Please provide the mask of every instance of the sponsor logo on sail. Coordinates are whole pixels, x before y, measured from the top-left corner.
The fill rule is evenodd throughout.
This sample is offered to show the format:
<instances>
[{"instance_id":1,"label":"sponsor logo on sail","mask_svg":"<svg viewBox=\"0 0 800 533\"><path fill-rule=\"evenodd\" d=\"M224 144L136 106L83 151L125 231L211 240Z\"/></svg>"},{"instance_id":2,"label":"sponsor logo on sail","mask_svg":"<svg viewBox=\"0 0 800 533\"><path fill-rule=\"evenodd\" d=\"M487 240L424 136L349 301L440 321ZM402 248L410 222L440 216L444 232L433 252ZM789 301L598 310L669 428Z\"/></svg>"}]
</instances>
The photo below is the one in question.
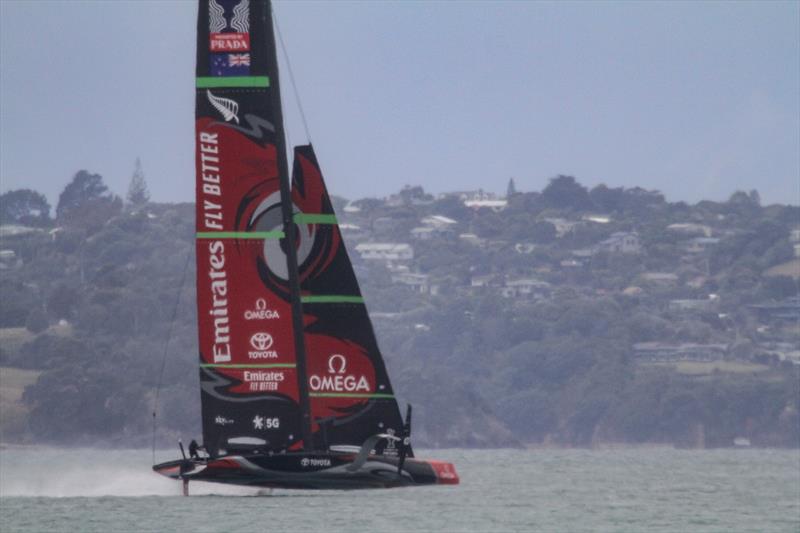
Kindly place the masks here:
<instances>
[{"instance_id":1,"label":"sponsor logo on sail","mask_svg":"<svg viewBox=\"0 0 800 533\"><path fill-rule=\"evenodd\" d=\"M278 358L277 351L270 349L274 342L272 335L265 332L257 332L250 337L250 344L254 350L248 352L249 358L252 359L274 359Z\"/></svg>"},{"instance_id":2,"label":"sponsor logo on sail","mask_svg":"<svg viewBox=\"0 0 800 533\"><path fill-rule=\"evenodd\" d=\"M229 425L234 423L234 420L232 419L227 418L221 415L217 415L214 420L214 423L218 425L224 426Z\"/></svg>"},{"instance_id":3,"label":"sponsor logo on sail","mask_svg":"<svg viewBox=\"0 0 800 533\"><path fill-rule=\"evenodd\" d=\"M280 419L276 417L265 417L260 415L256 415L252 420L254 429L259 430L265 430L276 429L280 427Z\"/></svg>"},{"instance_id":4,"label":"sponsor logo on sail","mask_svg":"<svg viewBox=\"0 0 800 533\"><path fill-rule=\"evenodd\" d=\"M342 354L332 354L328 359L327 370L327 374L321 376L315 373L309 377L309 386L312 391L317 392L370 392L371 388L367 379L364 375L358 375L347 372L347 359Z\"/></svg>"},{"instance_id":5,"label":"sponsor logo on sail","mask_svg":"<svg viewBox=\"0 0 800 533\"><path fill-rule=\"evenodd\" d=\"M305 457L300 462L301 466L306 467L330 467L332 463L329 458L311 458Z\"/></svg>"},{"instance_id":6,"label":"sponsor logo on sail","mask_svg":"<svg viewBox=\"0 0 800 533\"><path fill-rule=\"evenodd\" d=\"M277 391L280 383L284 381L285 377L284 372L280 371L248 371L250 370L244 372L244 381L249 384L249 390L252 392L273 391Z\"/></svg>"},{"instance_id":7,"label":"sponsor logo on sail","mask_svg":"<svg viewBox=\"0 0 800 533\"><path fill-rule=\"evenodd\" d=\"M255 303L255 307L256 308L244 311L244 318L247 320L266 320L279 319L280 317L278 310L269 309L265 298L258 298Z\"/></svg>"},{"instance_id":8,"label":"sponsor logo on sail","mask_svg":"<svg viewBox=\"0 0 800 533\"><path fill-rule=\"evenodd\" d=\"M209 314L213 320L213 332L214 336L212 351L214 363L223 363L231 361L230 336L230 326L229 322L227 293L228 289L227 278L225 267L225 247L223 241L215 240L208 243L209 259L209 269L208 273L210 284L210 290L212 299Z\"/></svg>"},{"instance_id":9,"label":"sponsor logo on sail","mask_svg":"<svg viewBox=\"0 0 800 533\"><path fill-rule=\"evenodd\" d=\"M250 50L249 21L249 0L209 0L209 13L210 51L215 52L246 51Z\"/></svg>"}]
</instances>

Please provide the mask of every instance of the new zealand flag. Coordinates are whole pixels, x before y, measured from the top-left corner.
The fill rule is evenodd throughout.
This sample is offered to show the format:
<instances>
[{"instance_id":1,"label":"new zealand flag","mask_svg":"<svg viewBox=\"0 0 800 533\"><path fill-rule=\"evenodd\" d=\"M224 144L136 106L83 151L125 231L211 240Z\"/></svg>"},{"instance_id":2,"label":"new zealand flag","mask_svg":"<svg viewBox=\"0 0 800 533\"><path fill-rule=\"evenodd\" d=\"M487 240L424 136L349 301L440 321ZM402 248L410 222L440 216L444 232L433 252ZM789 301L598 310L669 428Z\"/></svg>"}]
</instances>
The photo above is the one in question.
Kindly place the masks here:
<instances>
[{"instance_id":1,"label":"new zealand flag","mask_svg":"<svg viewBox=\"0 0 800 533\"><path fill-rule=\"evenodd\" d=\"M210 54L210 74L213 76L248 76L250 72L250 53L225 53L223 54Z\"/></svg>"}]
</instances>

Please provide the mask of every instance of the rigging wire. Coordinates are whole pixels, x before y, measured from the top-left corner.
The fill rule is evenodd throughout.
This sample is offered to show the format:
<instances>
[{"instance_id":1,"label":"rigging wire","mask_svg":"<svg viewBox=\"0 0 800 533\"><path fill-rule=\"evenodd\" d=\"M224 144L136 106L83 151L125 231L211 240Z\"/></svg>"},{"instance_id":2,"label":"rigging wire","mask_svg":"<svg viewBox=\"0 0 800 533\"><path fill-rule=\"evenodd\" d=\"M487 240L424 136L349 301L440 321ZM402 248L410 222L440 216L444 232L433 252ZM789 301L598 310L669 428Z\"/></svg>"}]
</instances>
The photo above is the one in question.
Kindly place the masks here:
<instances>
[{"instance_id":1,"label":"rigging wire","mask_svg":"<svg viewBox=\"0 0 800 533\"><path fill-rule=\"evenodd\" d=\"M152 415L153 424L152 435L152 461L155 465L156 429L156 420L160 393L169 346L172 336L183 289L184 286L191 257L194 246L194 239L192 239L187 255L175 300L173 311L168 333L164 347L159 375L155 393L154 403Z\"/></svg>"},{"instance_id":2,"label":"rigging wire","mask_svg":"<svg viewBox=\"0 0 800 533\"><path fill-rule=\"evenodd\" d=\"M273 7L272 13L275 27L287 68L296 103L307 138L308 144L312 144L312 140L310 135L310 131L308 125L293 72L286 45L285 45L274 8Z\"/></svg>"}]
</instances>

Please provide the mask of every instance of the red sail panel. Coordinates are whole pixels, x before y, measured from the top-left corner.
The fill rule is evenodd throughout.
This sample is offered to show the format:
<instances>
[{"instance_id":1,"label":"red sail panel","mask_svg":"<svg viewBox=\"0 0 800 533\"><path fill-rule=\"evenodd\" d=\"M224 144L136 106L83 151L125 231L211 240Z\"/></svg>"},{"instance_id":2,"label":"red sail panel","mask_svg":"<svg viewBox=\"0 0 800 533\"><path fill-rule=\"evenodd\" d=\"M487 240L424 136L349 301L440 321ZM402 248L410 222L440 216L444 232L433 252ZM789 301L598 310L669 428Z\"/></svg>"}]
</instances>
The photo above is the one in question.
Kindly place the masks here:
<instances>
[{"instance_id":1,"label":"red sail panel","mask_svg":"<svg viewBox=\"0 0 800 533\"><path fill-rule=\"evenodd\" d=\"M300 237L297 244L300 282L304 315L308 381L315 445L322 448L334 445L359 445L376 433L400 434L403 423L353 268L346 251L331 202L312 146L295 147L292 196L295 212L295 221ZM392 444L384 453L389 453L396 448Z\"/></svg>"},{"instance_id":2,"label":"red sail panel","mask_svg":"<svg viewBox=\"0 0 800 533\"><path fill-rule=\"evenodd\" d=\"M273 111L269 103L271 73L267 70L268 39L263 26L269 7L266 3L243 0L201 0L198 22L198 49L196 107L196 169L197 293L202 407L204 443L213 454L239 443L268 450L285 450L301 438L296 365L286 261L281 245L283 227ZM222 48L235 45L248 46L233 53Z\"/></svg>"}]
</instances>

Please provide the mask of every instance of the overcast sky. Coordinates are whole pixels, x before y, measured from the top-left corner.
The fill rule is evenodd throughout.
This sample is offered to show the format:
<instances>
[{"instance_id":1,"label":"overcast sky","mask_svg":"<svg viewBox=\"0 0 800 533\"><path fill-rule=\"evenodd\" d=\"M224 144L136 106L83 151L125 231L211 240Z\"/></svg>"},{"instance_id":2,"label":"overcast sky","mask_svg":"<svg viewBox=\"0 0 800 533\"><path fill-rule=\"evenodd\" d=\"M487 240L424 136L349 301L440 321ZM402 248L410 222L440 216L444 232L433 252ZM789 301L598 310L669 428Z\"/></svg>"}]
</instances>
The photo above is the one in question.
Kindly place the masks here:
<instances>
[{"instance_id":1,"label":"overcast sky","mask_svg":"<svg viewBox=\"0 0 800 533\"><path fill-rule=\"evenodd\" d=\"M585 185L640 186L662 190L671 201L725 200L734 190L758 188L764 202L800 203L800 2L588 2L277 2L275 6L313 138L331 192L346 197L384 196L410 183L434 192L480 188L503 193L511 176L521 191L541 190L557 174L573 175ZM196 4L192 1L0 1L0 190L29 187L46 193L54 205L60 191L79 168L102 174L113 191L124 196L137 157L141 158L154 201L191 201L193 197L193 84ZM282 79L290 142L306 142L284 67Z\"/></svg>"}]
</instances>

